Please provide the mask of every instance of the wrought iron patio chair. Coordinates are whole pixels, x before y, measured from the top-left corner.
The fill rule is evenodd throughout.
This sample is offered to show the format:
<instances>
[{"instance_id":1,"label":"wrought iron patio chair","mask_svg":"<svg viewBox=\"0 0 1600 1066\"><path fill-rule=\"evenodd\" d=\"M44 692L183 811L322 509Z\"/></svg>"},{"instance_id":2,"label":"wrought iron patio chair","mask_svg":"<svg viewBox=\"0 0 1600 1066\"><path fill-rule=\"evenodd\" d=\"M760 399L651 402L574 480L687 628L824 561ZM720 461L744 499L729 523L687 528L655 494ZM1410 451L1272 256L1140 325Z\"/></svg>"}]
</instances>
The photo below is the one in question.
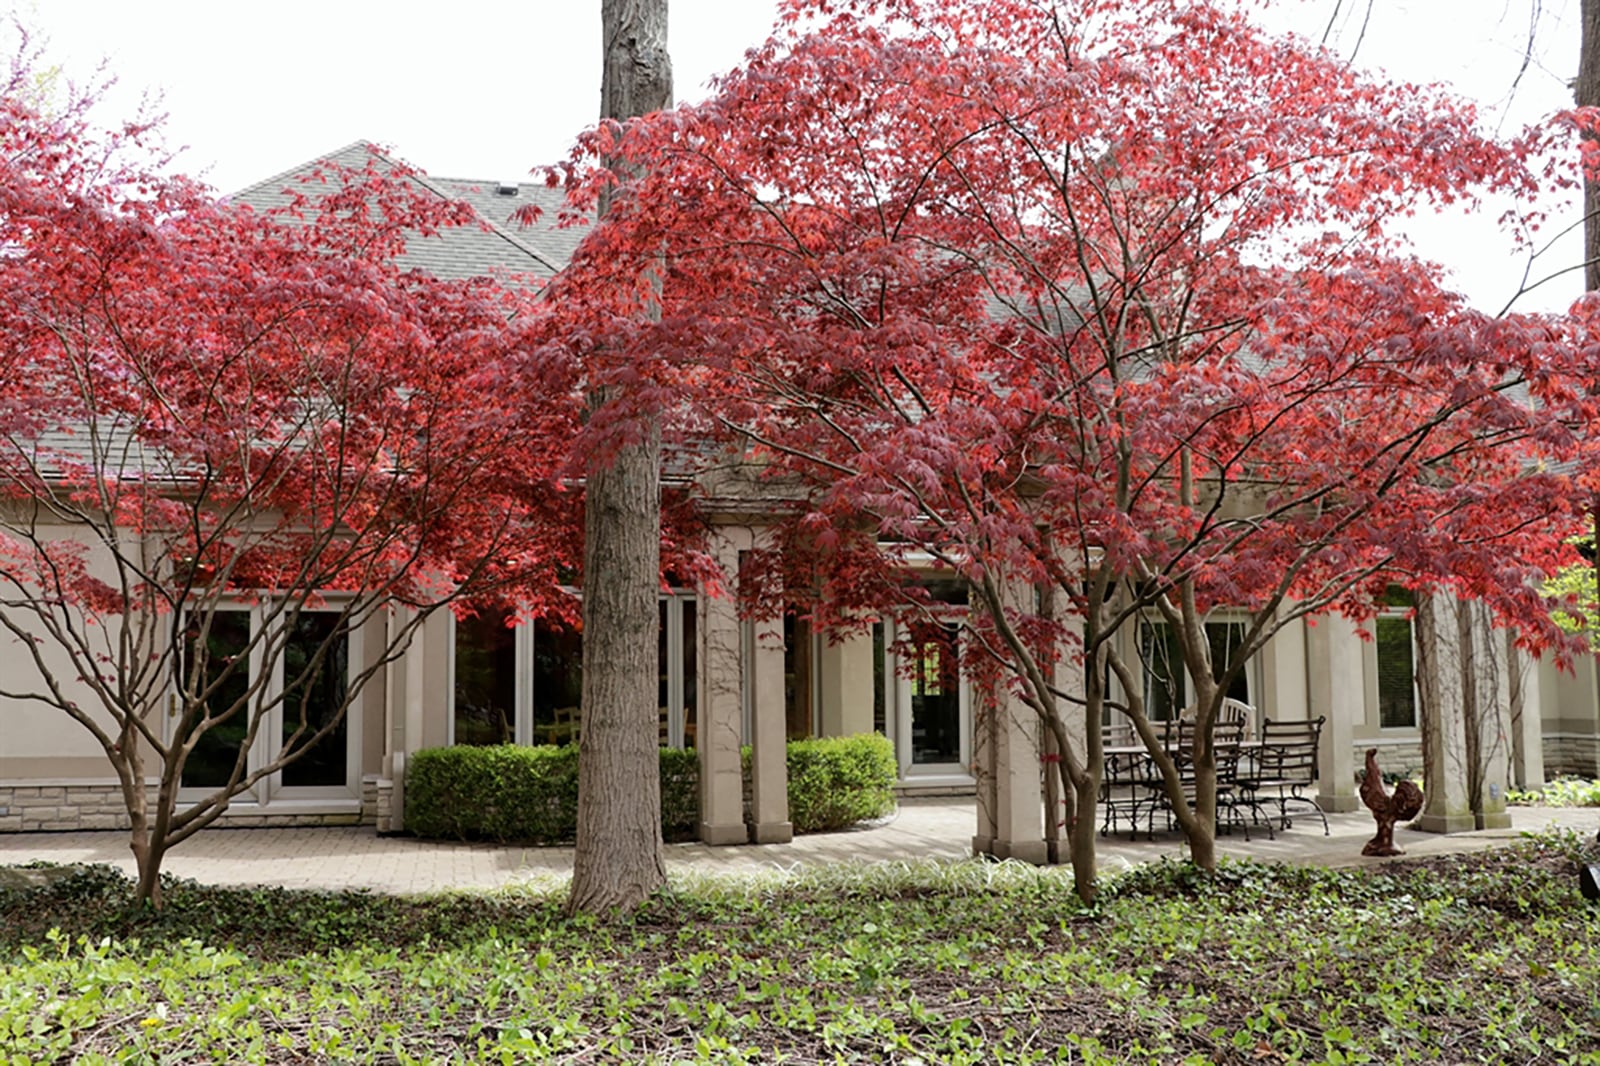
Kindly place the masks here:
<instances>
[{"instance_id":1,"label":"wrought iron patio chair","mask_svg":"<svg viewBox=\"0 0 1600 1066\"><path fill-rule=\"evenodd\" d=\"M1250 826L1239 811L1240 803L1236 782L1241 753L1243 722L1218 722L1213 732L1216 772L1216 796L1218 827L1230 831L1234 825L1239 826L1248 842ZM1175 729L1169 731L1168 750L1172 752L1186 802L1192 806L1196 798L1196 782L1193 761L1194 723L1180 719ZM1148 795L1148 825L1153 839L1155 817L1158 812L1165 812L1170 830L1174 823L1171 798L1159 773L1152 768L1145 785Z\"/></svg>"},{"instance_id":2,"label":"wrought iron patio chair","mask_svg":"<svg viewBox=\"0 0 1600 1066\"><path fill-rule=\"evenodd\" d=\"M1281 828L1286 830L1292 826L1290 807L1295 805L1316 815L1323 823L1325 836L1331 833L1325 814L1314 798L1306 793L1317 781L1320 735L1325 718L1319 717L1313 721L1275 722L1266 718L1262 724L1262 739L1252 764L1238 779L1237 784L1244 803L1260 813L1265 802L1275 805Z\"/></svg>"},{"instance_id":3,"label":"wrought iron patio chair","mask_svg":"<svg viewBox=\"0 0 1600 1066\"><path fill-rule=\"evenodd\" d=\"M1102 814L1101 836L1116 834L1122 821L1126 820L1130 833L1129 841L1137 839L1140 813L1146 802L1146 789L1148 758L1142 754L1130 753L1111 753L1104 757L1100 795Z\"/></svg>"}]
</instances>

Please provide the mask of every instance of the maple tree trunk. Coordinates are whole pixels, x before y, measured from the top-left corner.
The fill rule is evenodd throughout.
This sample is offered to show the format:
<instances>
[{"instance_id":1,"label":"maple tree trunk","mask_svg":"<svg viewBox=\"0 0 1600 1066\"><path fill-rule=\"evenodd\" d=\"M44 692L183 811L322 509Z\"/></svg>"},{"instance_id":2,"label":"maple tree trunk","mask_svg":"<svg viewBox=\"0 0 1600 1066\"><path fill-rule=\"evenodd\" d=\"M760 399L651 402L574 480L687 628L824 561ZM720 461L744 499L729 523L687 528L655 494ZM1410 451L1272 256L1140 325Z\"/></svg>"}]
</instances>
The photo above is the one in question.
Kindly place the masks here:
<instances>
[{"instance_id":1,"label":"maple tree trunk","mask_svg":"<svg viewBox=\"0 0 1600 1066\"><path fill-rule=\"evenodd\" d=\"M587 470L584 569L582 718L575 864L567 911L591 913L635 906L666 883L660 821L658 730L658 613L660 510L659 479L661 444L659 424L649 412L635 411L636 430L617 450L605 449L590 459ZM665 0L602 0L603 59L602 118L625 119L671 106L672 91ZM600 391L591 398L591 407L618 400L619 394Z\"/></svg>"},{"instance_id":2,"label":"maple tree trunk","mask_svg":"<svg viewBox=\"0 0 1600 1066\"><path fill-rule=\"evenodd\" d=\"M111 756L123 789L125 806L130 818L130 848L135 858L137 874L135 900L160 910L163 902L159 874L165 848L156 846L152 833L147 792L144 776L144 763L137 739L130 731L124 731L122 747Z\"/></svg>"},{"instance_id":3,"label":"maple tree trunk","mask_svg":"<svg viewBox=\"0 0 1600 1066\"><path fill-rule=\"evenodd\" d=\"M1581 36L1578 75L1575 82L1576 104L1587 107L1600 107L1600 0L1581 0ZM1584 286L1587 291L1600 290L1600 181L1587 174L1584 181Z\"/></svg>"},{"instance_id":4,"label":"maple tree trunk","mask_svg":"<svg viewBox=\"0 0 1600 1066\"><path fill-rule=\"evenodd\" d=\"M1093 813L1098 799L1099 775L1089 775L1082 784L1075 789L1077 810L1091 812L1087 819L1080 813L1077 823L1069 829L1068 838L1070 860L1073 871L1075 891L1084 905L1093 905L1098 895L1097 854Z\"/></svg>"}]
</instances>

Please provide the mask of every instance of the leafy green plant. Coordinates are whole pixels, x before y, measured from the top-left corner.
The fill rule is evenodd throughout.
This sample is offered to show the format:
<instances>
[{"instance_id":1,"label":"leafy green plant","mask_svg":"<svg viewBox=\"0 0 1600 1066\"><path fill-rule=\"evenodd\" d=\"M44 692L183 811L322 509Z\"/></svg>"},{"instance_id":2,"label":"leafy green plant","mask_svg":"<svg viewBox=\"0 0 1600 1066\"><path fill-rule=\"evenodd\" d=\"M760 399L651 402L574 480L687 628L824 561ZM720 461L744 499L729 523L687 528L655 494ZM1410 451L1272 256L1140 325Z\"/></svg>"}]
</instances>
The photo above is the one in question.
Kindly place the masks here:
<instances>
[{"instance_id":1,"label":"leafy green plant","mask_svg":"<svg viewBox=\"0 0 1600 1066\"><path fill-rule=\"evenodd\" d=\"M839 1061L1176 1063L1600 1061L1600 942L1596 909L1574 890L1573 863L1597 858L1593 840L1567 833L1532 836L1498 851L1337 870L1225 861L1215 874L1171 861L1112 878L1095 911L1081 909L1066 871L1006 862L840 864L729 875L682 873L641 908L604 919L563 916L555 886L413 898L167 883L167 911L128 907L123 875L98 867L0 893L0 1061L186 1061L239 1062Z\"/></svg>"},{"instance_id":2,"label":"leafy green plant","mask_svg":"<svg viewBox=\"0 0 1600 1066\"><path fill-rule=\"evenodd\" d=\"M1559 807L1600 807L1600 782L1573 776L1563 776L1551 781L1542 788L1525 791L1512 789L1507 792L1507 801L1514 804Z\"/></svg>"}]
</instances>

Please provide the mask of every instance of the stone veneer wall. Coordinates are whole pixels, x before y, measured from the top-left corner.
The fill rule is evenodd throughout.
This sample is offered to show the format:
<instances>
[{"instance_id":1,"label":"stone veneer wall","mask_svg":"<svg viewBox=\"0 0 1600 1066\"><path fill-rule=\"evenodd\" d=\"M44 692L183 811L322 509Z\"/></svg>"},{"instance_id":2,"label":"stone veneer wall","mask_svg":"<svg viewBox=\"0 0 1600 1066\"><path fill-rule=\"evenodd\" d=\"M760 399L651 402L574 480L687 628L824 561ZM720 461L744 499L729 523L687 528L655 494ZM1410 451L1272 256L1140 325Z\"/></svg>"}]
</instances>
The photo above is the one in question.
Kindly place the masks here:
<instances>
[{"instance_id":1,"label":"stone veneer wall","mask_svg":"<svg viewBox=\"0 0 1600 1066\"><path fill-rule=\"evenodd\" d=\"M120 788L114 785L55 785L0 785L0 832L99 830L127 829L129 824ZM363 779L361 812L315 813L286 809L275 813L270 806L260 809L240 807L226 811L217 824L222 827L313 826L376 824L378 813L378 791L376 778Z\"/></svg>"},{"instance_id":2,"label":"stone veneer wall","mask_svg":"<svg viewBox=\"0 0 1600 1066\"><path fill-rule=\"evenodd\" d=\"M1377 758L1381 771L1387 774L1401 774L1409 778L1421 773L1424 762L1420 738L1402 743L1360 742L1354 745L1354 767L1358 775L1365 765L1365 752L1370 747L1376 747L1378 752Z\"/></svg>"},{"instance_id":3,"label":"stone veneer wall","mask_svg":"<svg viewBox=\"0 0 1600 1066\"><path fill-rule=\"evenodd\" d=\"M1600 775L1600 737L1592 735L1546 733L1543 738L1543 751L1546 779L1566 775L1593 778Z\"/></svg>"}]
</instances>

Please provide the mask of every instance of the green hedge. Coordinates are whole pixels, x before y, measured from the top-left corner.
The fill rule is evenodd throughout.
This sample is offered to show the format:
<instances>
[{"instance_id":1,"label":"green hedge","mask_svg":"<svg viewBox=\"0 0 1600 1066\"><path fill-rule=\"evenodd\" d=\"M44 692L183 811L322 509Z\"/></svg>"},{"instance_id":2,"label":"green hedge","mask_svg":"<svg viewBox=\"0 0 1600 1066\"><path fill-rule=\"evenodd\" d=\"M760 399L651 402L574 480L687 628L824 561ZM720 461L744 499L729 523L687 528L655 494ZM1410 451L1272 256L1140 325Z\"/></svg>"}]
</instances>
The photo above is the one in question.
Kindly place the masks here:
<instances>
[{"instance_id":1,"label":"green hedge","mask_svg":"<svg viewBox=\"0 0 1600 1066\"><path fill-rule=\"evenodd\" d=\"M575 835L579 759L575 746L461 746L420 750L407 763L404 823L418 836L542 844L570 843ZM893 786L898 774L891 743L878 734L795 742L788 743L789 798L791 819L797 833L833 830L890 813L894 807ZM668 840L692 839L699 819L699 766L696 752L663 748L660 753L663 835Z\"/></svg>"},{"instance_id":2,"label":"green hedge","mask_svg":"<svg viewBox=\"0 0 1600 1066\"><path fill-rule=\"evenodd\" d=\"M879 733L841 737L789 741L787 751L789 814L795 833L834 831L891 813L895 808L894 786L899 774L892 743ZM745 775L749 776L749 748L745 749Z\"/></svg>"}]
</instances>

